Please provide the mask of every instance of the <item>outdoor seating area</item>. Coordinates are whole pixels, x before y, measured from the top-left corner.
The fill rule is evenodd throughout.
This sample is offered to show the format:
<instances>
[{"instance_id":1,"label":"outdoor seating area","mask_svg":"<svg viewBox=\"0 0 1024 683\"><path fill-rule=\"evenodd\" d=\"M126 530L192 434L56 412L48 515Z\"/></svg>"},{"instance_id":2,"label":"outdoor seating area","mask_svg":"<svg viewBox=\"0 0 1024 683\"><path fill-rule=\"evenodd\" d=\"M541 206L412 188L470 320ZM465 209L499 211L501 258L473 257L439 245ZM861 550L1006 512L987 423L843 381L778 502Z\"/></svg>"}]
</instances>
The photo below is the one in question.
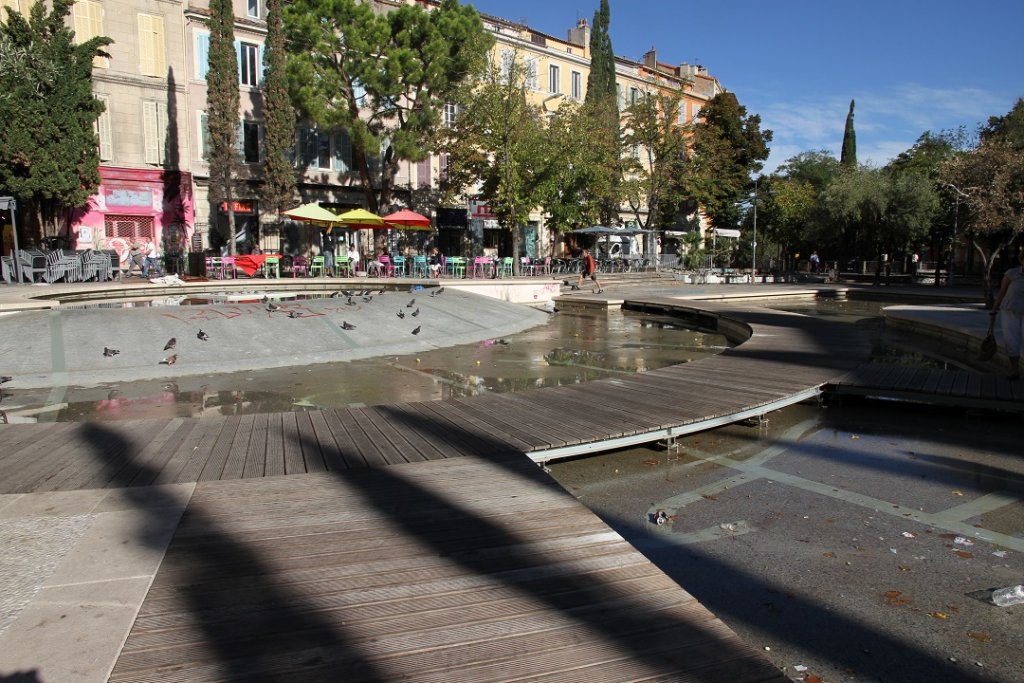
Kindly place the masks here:
<instances>
[{"instance_id":1,"label":"outdoor seating area","mask_svg":"<svg viewBox=\"0 0 1024 683\"><path fill-rule=\"evenodd\" d=\"M34 249L22 249L17 252L17 262L14 255L3 256L0 266L0 275L6 284L18 284L20 271L20 283L35 284L40 283L102 281L122 278L123 272L117 253L113 250L105 251L90 250L80 251L57 249L46 252Z\"/></svg>"}]
</instances>

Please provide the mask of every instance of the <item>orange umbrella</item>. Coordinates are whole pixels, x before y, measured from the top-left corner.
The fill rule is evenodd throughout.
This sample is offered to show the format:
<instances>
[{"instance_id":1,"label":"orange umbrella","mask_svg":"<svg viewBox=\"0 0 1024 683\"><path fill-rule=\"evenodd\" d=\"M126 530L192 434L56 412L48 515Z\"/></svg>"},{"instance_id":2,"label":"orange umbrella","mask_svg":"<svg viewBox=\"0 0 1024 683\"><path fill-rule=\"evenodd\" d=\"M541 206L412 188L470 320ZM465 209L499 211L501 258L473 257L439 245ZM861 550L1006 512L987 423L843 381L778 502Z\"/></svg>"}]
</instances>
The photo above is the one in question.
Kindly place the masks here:
<instances>
[{"instance_id":1,"label":"orange umbrella","mask_svg":"<svg viewBox=\"0 0 1024 683\"><path fill-rule=\"evenodd\" d=\"M384 221L391 226L401 229L406 229L429 230L431 226L429 218L408 209L403 209L383 217Z\"/></svg>"}]
</instances>

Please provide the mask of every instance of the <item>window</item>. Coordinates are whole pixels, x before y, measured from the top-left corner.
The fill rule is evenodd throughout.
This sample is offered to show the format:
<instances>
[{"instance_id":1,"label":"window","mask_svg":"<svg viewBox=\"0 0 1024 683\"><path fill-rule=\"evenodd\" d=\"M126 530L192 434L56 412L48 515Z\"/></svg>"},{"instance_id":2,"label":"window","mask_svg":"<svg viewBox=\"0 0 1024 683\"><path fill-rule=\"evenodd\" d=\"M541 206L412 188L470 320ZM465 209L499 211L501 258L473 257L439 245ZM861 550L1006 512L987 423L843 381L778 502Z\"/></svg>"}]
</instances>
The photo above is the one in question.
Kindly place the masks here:
<instances>
[{"instance_id":1,"label":"window","mask_svg":"<svg viewBox=\"0 0 1024 683\"><path fill-rule=\"evenodd\" d=\"M103 6L95 0L78 0L73 7L73 18L76 44L81 44L94 37L103 36ZM109 59L104 57L95 57L93 61L94 68L109 68Z\"/></svg>"},{"instance_id":2,"label":"window","mask_svg":"<svg viewBox=\"0 0 1024 683\"><path fill-rule=\"evenodd\" d=\"M210 34L207 32L197 32L195 35L195 60L196 58L195 71L198 79L205 81L209 70L209 60Z\"/></svg>"},{"instance_id":3,"label":"window","mask_svg":"<svg viewBox=\"0 0 1024 683\"><path fill-rule=\"evenodd\" d=\"M443 122L445 126L452 127L456 123L458 115L458 108L456 104L450 103L445 103L443 111Z\"/></svg>"},{"instance_id":4,"label":"window","mask_svg":"<svg viewBox=\"0 0 1024 683\"><path fill-rule=\"evenodd\" d=\"M537 58L528 58L524 60L525 70L525 76L524 83L525 87L531 90L538 90L538 68L539 66Z\"/></svg>"},{"instance_id":5,"label":"window","mask_svg":"<svg viewBox=\"0 0 1024 683\"><path fill-rule=\"evenodd\" d=\"M577 101L582 100L582 74L576 70L571 73L571 98Z\"/></svg>"},{"instance_id":6,"label":"window","mask_svg":"<svg viewBox=\"0 0 1024 683\"><path fill-rule=\"evenodd\" d=\"M0 24L7 19L7 12L3 10L4 7L8 7L12 10L21 13L27 20L30 9L33 3L32 0L0 0Z\"/></svg>"},{"instance_id":7,"label":"window","mask_svg":"<svg viewBox=\"0 0 1024 683\"><path fill-rule=\"evenodd\" d=\"M243 42L236 42L239 70L240 84L244 86L258 87L260 79L260 49L259 45Z\"/></svg>"},{"instance_id":8,"label":"window","mask_svg":"<svg viewBox=\"0 0 1024 683\"><path fill-rule=\"evenodd\" d=\"M352 167L352 154L351 139L346 131L342 131L333 133L333 170L344 173L350 172Z\"/></svg>"},{"instance_id":9,"label":"window","mask_svg":"<svg viewBox=\"0 0 1024 683\"><path fill-rule=\"evenodd\" d=\"M311 170L333 170L341 172L348 172L351 168L351 142L346 132L337 132L333 134L306 127L300 127L298 132L299 136L299 166L304 169Z\"/></svg>"},{"instance_id":10,"label":"window","mask_svg":"<svg viewBox=\"0 0 1024 683\"><path fill-rule=\"evenodd\" d=\"M104 105L104 110L99 116L95 123L95 131L97 135L99 143L99 157L101 161L107 161L113 158L113 149L110 119L111 121L110 103L110 99L108 95L104 94L96 94L97 99L101 101Z\"/></svg>"},{"instance_id":11,"label":"window","mask_svg":"<svg viewBox=\"0 0 1024 683\"><path fill-rule=\"evenodd\" d=\"M167 106L164 102L145 100L142 103L144 146L144 157L145 163L155 165L163 165L166 161L166 142L167 136L172 133L168 130Z\"/></svg>"},{"instance_id":12,"label":"window","mask_svg":"<svg viewBox=\"0 0 1024 683\"><path fill-rule=\"evenodd\" d=\"M500 57L500 77L503 82L508 82L515 62L515 54L512 50L502 49Z\"/></svg>"},{"instance_id":13,"label":"window","mask_svg":"<svg viewBox=\"0 0 1024 683\"><path fill-rule=\"evenodd\" d=\"M240 122L236 135L236 147L244 163L251 164L259 163L260 159L260 126L258 122L253 120L244 120Z\"/></svg>"},{"instance_id":14,"label":"window","mask_svg":"<svg viewBox=\"0 0 1024 683\"><path fill-rule=\"evenodd\" d=\"M636 104L639 100L640 93L638 89L631 86L629 94L630 98L629 102L632 106L632 104Z\"/></svg>"},{"instance_id":15,"label":"window","mask_svg":"<svg viewBox=\"0 0 1024 683\"><path fill-rule=\"evenodd\" d=\"M549 65L549 82L548 89L551 94L556 94L561 92L560 85L560 68L556 65Z\"/></svg>"},{"instance_id":16,"label":"window","mask_svg":"<svg viewBox=\"0 0 1024 683\"><path fill-rule=\"evenodd\" d=\"M431 158L428 154L426 158L418 162L416 167L417 187L421 189L431 187Z\"/></svg>"},{"instance_id":17,"label":"window","mask_svg":"<svg viewBox=\"0 0 1024 683\"><path fill-rule=\"evenodd\" d=\"M198 148L199 154L199 158L206 161L211 148L211 144L208 123L208 114L205 112L199 112L199 126L198 130L199 136L199 143Z\"/></svg>"},{"instance_id":18,"label":"window","mask_svg":"<svg viewBox=\"0 0 1024 683\"><path fill-rule=\"evenodd\" d=\"M352 90L353 98L357 105L361 106L364 104L364 100L366 96L366 89L358 78L354 78L352 81Z\"/></svg>"},{"instance_id":19,"label":"window","mask_svg":"<svg viewBox=\"0 0 1024 683\"><path fill-rule=\"evenodd\" d=\"M247 16L253 18L260 19L260 0L247 0Z\"/></svg>"},{"instance_id":20,"label":"window","mask_svg":"<svg viewBox=\"0 0 1024 683\"><path fill-rule=\"evenodd\" d=\"M163 17L145 14L138 14L139 54L140 61L139 68L142 75L162 78L166 76L166 66L164 36L164 26Z\"/></svg>"}]
</instances>

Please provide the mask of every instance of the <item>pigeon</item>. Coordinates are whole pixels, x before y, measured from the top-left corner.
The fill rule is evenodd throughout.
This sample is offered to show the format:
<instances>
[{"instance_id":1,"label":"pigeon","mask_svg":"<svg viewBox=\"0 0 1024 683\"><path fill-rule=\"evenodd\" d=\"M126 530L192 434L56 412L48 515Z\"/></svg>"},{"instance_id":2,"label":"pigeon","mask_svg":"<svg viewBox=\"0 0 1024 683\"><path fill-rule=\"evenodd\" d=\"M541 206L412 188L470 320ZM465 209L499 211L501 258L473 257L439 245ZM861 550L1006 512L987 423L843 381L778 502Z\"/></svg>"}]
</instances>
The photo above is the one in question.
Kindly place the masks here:
<instances>
[{"instance_id":1,"label":"pigeon","mask_svg":"<svg viewBox=\"0 0 1024 683\"><path fill-rule=\"evenodd\" d=\"M269 297L265 294L260 298L261 302L266 303L270 302L269 301Z\"/></svg>"},{"instance_id":2,"label":"pigeon","mask_svg":"<svg viewBox=\"0 0 1024 683\"><path fill-rule=\"evenodd\" d=\"M378 295L382 295L385 294L386 290L383 288L377 292Z\"/></svg>"},{"instance_id":3,"label":"pigeon","mask_svg":"<svg viewBox=\"0 0 1024 683\"><path fill-rule=\"evenodd\" d=\"M413 307L415 304L415 299L411 299L406 306L408 308L413 308Z\"/></svg>"},{"instance_id":4,"label":"pigeon","mask_svg":"<svg viewBox=\"0 0 1024 683\"><path fill-rule=\"evenodd\" d=\"M161 360L160 364L172 365L176 363L177 357L176 353L169 356Z\"/></svg>"},{"instance_id":5,"label":"pigeon","mask_svg":"<svg viewBox=\"0 0 1024 683\"><path fill-rule=\"evenodd\" d=\"M207 333L200 329L197 334L197 339L204 341L208 341L209 337Z\"/></svg>"},{"instance_id":6,"label":"pigeon","mask_svg":"<svg viewBox=\"0 0 1024 683\"><path fill-rule=\"evenodd\" d=\"M567 287L571 285L570 284L569 280L563 280L562 283L562 285Z\"/></svg>"},{"instance_id":7,"label":"pigeon","mask_svg":"<svg viewBox=\"0 0 1024 683\"><path fill-rule=\"evenodd\" d=\"M266 310L269 312L274 312L278 310L279 310L279 306L271 302L272 303L267 303Z\"/></svg>"},{"instance_id":8,"label":"pigeon","mask_svg":"<svg viewBox=\"0 0 1024 683\"><path fill-rule=\"evenodd\" d=\"M289 311L288 313L288 317L292 319L294 319L302 317L301 314L296 311Z\"/></svg>"},{"instance_id":9,"label":"pigeon","mask_svg":"<svg viewBox=\"0 0 1024 683\"><path fill-rule=\"evenodd\" d=\"M0 376L0 384L6 383L11 381L13 378L10 376Z\"/></svg>"},{"instance_id":10,"label":"pigeon","mask_svg":"<svg viewBox=\"0 0 1024 683\"><path fill-rule=\"evenodd\" d=\"M165 351L173 349L176 347L176 338L172 337L165 345L163 350Z\"/></svg>"},{"instance_id":11,"label":"pigeon","mask_svg":"<svg viewBox=\"0 0 1024 683\"><path fill-rule=\"evenodd\" d=\"M421 326L417 326L416 328L412 330L412 334L414 335L418 335L419 334L421 330Z\"/></svg>"},{"instance_id":12,"label":"pigeon","mask_svg":"<svg viewBox=\"0 0 1024 683\"><path fill-rule=\"evenodd\" d=\"M404 319L405 318L405 314L402 310L398 311L397 315L400 319Z\"/></svg>"},{"instance_id":13,"label":"pigeon","mask_svg":"<svg viewBox=\"0 0 1024 683\"><path fill-rule=\"evenodd\" d=\"M352 290L340 290L340 294L345 297L350 298L354 295Z\"/></svg>"},{"instance_id":14,"label":"pigeon","mask_svg":"<svg viewBox=\"0 0 1024 683\"><path fill-rule=\"evenodd\" d=\"M343 330L353 330L357 327L351 324L346 321L343 321L341 326Z\"/></svg>"},{"instance_id":15,"label":"pigeon","mask_svg":"<svg viewBox=\"0 0 1024 683\"><path fill-rule=\"evenodd\" d=\"M110 348L105 346L103 352L104 357L112 357L117 355L121 352L119 350Z\"/></svg>"},{"instance_id":16,"label":"pigeon","mask_svg":"<svg viewBox=\"0 0 1024 683\"><path fill-rule=\"evenodd\" d=\"M329 298L335 298L339 297L342 293L340 290L339 291L335 291L331 293Z\"/></svg>"},{"instance_id":17,"label":"pigeon","mask_svg":"<svg viewBox=\"0 0 1024 683\"><path fill-rule=\"evenodd\" d=\"M373 297L368 295L362 297L362 301L366 303L370 303L371 302Z\"/></svg>"},{"instance_id":18,"label":"pigeon","mask_svg":"<svg viewBox=\"0 0 1024 683\"><path fill-rule=\"evenodd\" d=\"M420 311L420 310L418 307L411 315L413 316L411 317L416 317L419 315Z\"/></svg>"}]
</instances>

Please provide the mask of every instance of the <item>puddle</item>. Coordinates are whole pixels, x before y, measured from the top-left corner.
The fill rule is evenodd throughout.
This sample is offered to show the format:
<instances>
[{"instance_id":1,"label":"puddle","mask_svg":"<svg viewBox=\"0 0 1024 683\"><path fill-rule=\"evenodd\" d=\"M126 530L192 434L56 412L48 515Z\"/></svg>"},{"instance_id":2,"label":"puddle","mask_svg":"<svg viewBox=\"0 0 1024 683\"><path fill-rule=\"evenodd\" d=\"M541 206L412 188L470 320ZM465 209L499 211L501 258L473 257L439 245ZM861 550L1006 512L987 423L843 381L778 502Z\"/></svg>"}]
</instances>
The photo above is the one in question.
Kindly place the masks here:
<instances>
[{"instance_id":1,"label":"puddle","mask_svg":"<svg viewBox=\"0 0 1024 683\"><path fill-rule=\"evenodd\" d=\"M381 357L357 361L179 378L175 381L159 380L111 384L92 388L76 387L6 392L3 406L10 421L61 421L116 420L246 414L364 406L400 402L427 401L559 386L647 371L704 358L721 352L729 343L720 335L688 329L675 318L615 310L603 311L560 312L549 317L548 323L515 335L408 355Z\"/></svg>"}]
</instances>

